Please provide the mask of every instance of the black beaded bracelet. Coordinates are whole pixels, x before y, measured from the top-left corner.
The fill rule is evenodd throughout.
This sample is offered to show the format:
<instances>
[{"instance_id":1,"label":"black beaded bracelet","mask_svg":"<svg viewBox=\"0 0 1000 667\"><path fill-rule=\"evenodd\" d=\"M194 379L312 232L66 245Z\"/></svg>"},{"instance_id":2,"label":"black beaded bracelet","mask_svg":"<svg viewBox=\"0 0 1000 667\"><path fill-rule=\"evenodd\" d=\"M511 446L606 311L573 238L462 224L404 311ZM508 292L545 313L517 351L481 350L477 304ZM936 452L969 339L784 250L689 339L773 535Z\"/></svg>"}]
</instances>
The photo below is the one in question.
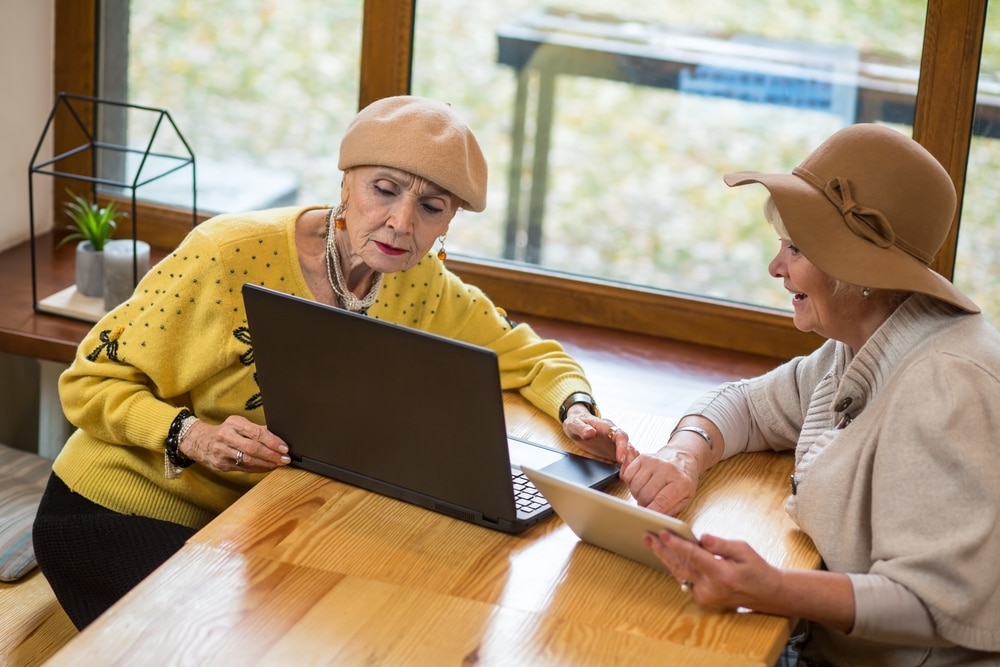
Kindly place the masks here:
<instances>
[{"instance_id":1,"label":"black beaded bracelet","mask_svg":"<svg viewBox=\"0 0 1000 667\"><path fill-rule=\"evenodd\" d=\"M194 460L190 459L182 454L179 450L180 434L184 420L192 416L192 412L186 408L181 410L171 423L165 443L165 448L167 456L171 464L179 468L185 468L193 464Z\"/></svg>"},{"instance_id":2,"label":"black beaded bracelet","mask_svg":"<svg viewBox=\"0 0 1000 667\"><path fill-rule=\"evenodd\" d=\"M573 405L577 403L583 404L589 412L595 416L600 417L600 412L594 399L589 394L582 392L575 392L568 397L559 408L558 415L560 423L564 422L569 408Z\"/></svg>"}]
</instances>

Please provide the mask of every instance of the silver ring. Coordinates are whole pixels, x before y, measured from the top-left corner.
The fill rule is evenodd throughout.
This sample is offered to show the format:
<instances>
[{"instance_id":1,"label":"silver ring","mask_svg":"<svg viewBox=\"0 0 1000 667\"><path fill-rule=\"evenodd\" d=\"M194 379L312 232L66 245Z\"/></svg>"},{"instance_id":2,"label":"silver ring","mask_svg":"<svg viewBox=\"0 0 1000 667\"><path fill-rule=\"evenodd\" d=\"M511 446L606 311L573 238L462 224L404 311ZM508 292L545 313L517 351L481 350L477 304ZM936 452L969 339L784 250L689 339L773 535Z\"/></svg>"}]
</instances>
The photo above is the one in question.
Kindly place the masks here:
<instances>
[{"instance_id":1,"label":"silver ring","mask_svg":"<svg viewBox=\"0 0 1000 667\"><path fill-rule=\"evenodd\" d=\"M244 462L244 452L240 450L237 450L235 458L235 463L236 467L242 467Z\"/></svg>"},{"instance_id":2,"label":"silver ring","mask_svg":"<svg viewBox=\"0 0 1000 667\"><path fill-rule=\"evenodd\" d=\"M620 429L617 425L613 425L608 429L607 437L612 441L614 441Z\"/></svg>"},{"instance_id":3,"label":"silver ring","mask_svg":"<svg viewBox=\"0 0 1000 667\"><path fill-rule=\"evenodd\" d=\"M686 579L680 581L680 590L685 593L689 593L692 592L694 584L690 581Z\"/></svg>"}]
</instances>

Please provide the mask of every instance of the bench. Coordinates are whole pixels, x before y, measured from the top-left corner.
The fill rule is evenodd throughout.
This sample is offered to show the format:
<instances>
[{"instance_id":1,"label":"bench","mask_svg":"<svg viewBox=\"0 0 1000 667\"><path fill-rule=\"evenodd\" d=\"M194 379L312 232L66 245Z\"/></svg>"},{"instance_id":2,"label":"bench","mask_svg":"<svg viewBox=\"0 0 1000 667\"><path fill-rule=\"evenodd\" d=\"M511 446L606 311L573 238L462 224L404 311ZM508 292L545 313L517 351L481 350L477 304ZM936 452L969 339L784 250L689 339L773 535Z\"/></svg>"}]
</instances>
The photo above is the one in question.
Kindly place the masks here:
<instances>
[{"instance_id":1,"label":"bench","mask_svg":"<svg viewBox=\"0 0 1000 667\"><path fill-rule=\"evenodd\" d=\"M825 46L796 42L769 40L753 36L705 34L608 16L549 8L530 12L497 29L498 63L512 67L518 76L514 103L509 188L505 225L504 258L540 263L542 233L556 77L562 75L591 77L700 95L716 96L763 104L826 111L842 117L844 124L879 121L913 125L919 64L890 60L883 56L860 53L848 46ZM1000 83L990 79L981 79L973 132L982 137L1000 138ZM526 129L529 82L537 76L533 146L527 152ZM523 257L517 257L523 199L527 199L524 227L527 237ZM530 187L522 187L522 170L528 156L532 161Z\"/></svg>"},{"instance_id":2,"label":"bench","mask_svg":"<svg viewBox=\"0 0 1000 667\"><path fill-rule=\"evenodd\" d=\"M57 601L41 571L36 568L17 582L0 583L0 662L5 665L24 667L42 664L71 639L78 634L76 629Z\"/></svg>"},{"instance_id":3,"label":"bench","mask_svg":"<svg viewBox=\"0 0 1000 667\"><path fill-rule=\"evenodd\" d=\"M78 632L57 601L45 578L35 564L31 543L31 526L37 505L51 468L51 460L31 453L0 445L0 653L4 665L30 665L41 664Z\"/></svg>"}]
</instances>

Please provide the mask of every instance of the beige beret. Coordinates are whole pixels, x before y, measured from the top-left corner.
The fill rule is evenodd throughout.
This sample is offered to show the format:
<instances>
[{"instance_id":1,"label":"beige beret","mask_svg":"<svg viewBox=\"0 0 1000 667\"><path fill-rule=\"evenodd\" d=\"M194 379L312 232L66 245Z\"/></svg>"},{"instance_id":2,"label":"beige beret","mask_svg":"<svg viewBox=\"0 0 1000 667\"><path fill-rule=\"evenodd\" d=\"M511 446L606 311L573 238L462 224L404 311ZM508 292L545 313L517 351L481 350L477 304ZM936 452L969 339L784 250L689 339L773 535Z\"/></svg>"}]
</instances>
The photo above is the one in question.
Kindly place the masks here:
<instances>
[{"instance_id":1,"label":"beige beret","mask_svg":"<svg viewBox=\"0 0 1000 667\"><path fill-rule=\"evenodd\" d=\"M475 212L484 211L486 204L487 165L479 145L472 131L448 104L416 96L395 96L378 100L361 110L348 127L341 143L338 167L342 171L359 166L382 166L400 169L429 180L462 200L462 207Z\"/></svg>"}]
</instances>

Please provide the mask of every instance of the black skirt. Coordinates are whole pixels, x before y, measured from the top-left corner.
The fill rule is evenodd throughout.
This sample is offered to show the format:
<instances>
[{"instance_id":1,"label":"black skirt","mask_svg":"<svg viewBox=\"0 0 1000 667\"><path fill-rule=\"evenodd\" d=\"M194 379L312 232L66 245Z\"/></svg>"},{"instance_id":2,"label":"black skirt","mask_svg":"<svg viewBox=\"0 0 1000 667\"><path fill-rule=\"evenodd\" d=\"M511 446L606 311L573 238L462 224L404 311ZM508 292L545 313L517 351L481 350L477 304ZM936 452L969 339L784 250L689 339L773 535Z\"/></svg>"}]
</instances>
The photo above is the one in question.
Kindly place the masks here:
<instances>
[{"instance_id":1,"label":"black skirt","mask_svg":"<svg viewBox=\"0 0 1000 667\"><path fill-rule=\"evenodd\" d=\"M101 506L70 490L64 482L52 473L40 503L33 527L33 544L39 566L61 605L76 627L82 630L183 546L196 531L186 526L141 516L121 514Z\"/></svg>"}]
</instances>

